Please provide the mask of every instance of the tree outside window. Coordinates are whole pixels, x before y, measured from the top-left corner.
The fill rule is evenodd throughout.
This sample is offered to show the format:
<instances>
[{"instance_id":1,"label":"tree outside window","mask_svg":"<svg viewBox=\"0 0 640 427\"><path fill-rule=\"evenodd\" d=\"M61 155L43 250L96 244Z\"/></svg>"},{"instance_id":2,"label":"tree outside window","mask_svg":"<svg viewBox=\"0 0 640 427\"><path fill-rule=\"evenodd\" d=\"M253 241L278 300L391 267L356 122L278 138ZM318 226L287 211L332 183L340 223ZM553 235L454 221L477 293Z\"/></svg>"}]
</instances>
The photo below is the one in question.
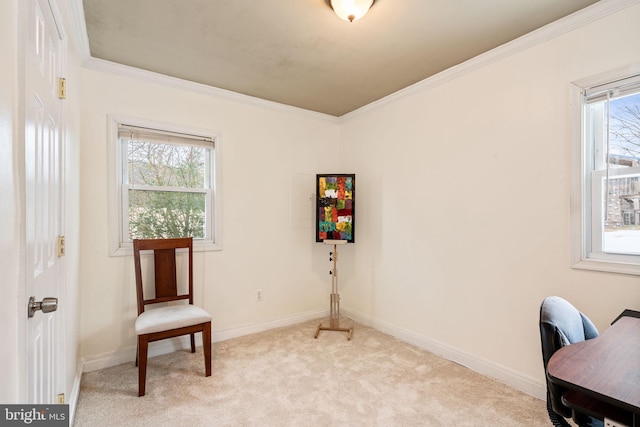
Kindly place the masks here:
<instances>
[{"instance_id":1,"label":"tree outside window","mask_svg":"<svg viewBox=\"0 0 640 427\"><path fill-rule=\"evenodd\" d=\"M207 177L206 168L207 148L184 145L168 144L136 140L127 140L128 174L128 224L129 238L162 238L191 236L197 239L204 239L206 232L206 213Z\"/></svg>"},{"instance_id":2,"label":"tree outside window","mask_svg":"<svg viewBox=\"0 0 640 427\"><path fill-rule=\"evenodd\" d=\"M215 157L216 139L212 136L203 136L119 122L114 122L117 129L117 151L115 157L119 159L117 171L120 204L120 248L128 248L134 238L161 238L194 237L194 248L201 244L216 245L215 198L216 161Z\"/></svg>"}]
</instances>

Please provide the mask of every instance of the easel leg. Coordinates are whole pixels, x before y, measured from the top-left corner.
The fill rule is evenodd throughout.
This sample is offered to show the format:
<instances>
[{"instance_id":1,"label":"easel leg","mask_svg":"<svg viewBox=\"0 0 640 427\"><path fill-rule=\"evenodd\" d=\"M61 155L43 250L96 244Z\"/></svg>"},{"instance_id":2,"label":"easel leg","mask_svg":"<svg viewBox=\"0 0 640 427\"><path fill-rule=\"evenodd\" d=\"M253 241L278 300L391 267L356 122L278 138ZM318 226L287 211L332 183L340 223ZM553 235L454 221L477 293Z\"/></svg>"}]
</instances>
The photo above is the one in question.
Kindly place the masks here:
<instances>
[{"instance_id":1,"label":"easel leg","mask_svg":"<svg viewBox=\"0 0 640 427\"><path fill-rule=\"evenodd\" d=\"M352 336L353 328L328 327L324 327L320 324L317 329L314 338L318 338L320 331L332 331L347 332L348 334L347 338L350 342Z\"/></svg>"},{"instance_id":2,"label":"easel leg","mask_svg":"<svg viewBox=\"0 0 640 427\"><path fill-rule=\"evenodd\" d=\"M334 250L332 254L333 265L332 276L332 292L330 296L330 327L323 327L321 323L317 329L314 338L317 338L321 330L330 331L348 332L348 340L351 340L353 328L340 328L340 296L338 292L337 267L337 245L334 244Z\"/></svg>"},{"instance_id":3,"label":"easel leg","mask_svg":"<svg viewBox=\"0 0 640 427\"><path fill-rule=\"evenodd\" d=\"M344 328L340 327L339 299L341 297L336 292L331 295L331 304L330 323L329 327L323 327L321 323L317 329L314 338L317 338L321 330L327 331L331 331L348 332L348 340L352 340L351 339L353 328Z\"/></svg>"}]
</instances>

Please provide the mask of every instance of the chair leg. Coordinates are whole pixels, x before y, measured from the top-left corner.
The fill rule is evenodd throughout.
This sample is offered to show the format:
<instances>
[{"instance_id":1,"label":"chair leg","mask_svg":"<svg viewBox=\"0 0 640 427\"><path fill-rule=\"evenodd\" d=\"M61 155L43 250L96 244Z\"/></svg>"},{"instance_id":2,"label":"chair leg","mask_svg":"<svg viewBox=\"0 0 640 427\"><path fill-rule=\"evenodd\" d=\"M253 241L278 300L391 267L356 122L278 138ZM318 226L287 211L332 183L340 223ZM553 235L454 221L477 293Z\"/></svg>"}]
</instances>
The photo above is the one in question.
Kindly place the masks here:
<instances>
[{"instance_id":1,"label":"chair leg","mask_svg":"<svg viewBox=\"0 0 640 427\"><path fill-rule=\"evenodd\" d=\"M202 333L203 345L203 349L205 361L205 376L211 376L211 322L209 322L204 325L204 328Z\"/></svg>"},{"instance_id":2,"label":"chair leg","mask_svg":"<svg viewBox=\"0 0 640 427\"><path fill-rule=\"evenodd\" d=\"M147 361L148 347L148 337L141 334L138 338L138 371L139 389L138 396L145 396L146 376Z\"/></svg>"},{"instance_id":3,"label":"chair leg","mask_svg":"<svg viewBox=\"0 0 640 427\"><path fill-rule=\"evenodd\" d=\"M571 427L571 425L565 420L563 416L558 414L553 410L550 399L549 395L549 391L547 391L547 410L550 420L554 426L559 427Z\"/></svg>"},{"instance_id":4,"label":"chair leg","mask_svg":"<svg viewBox=\"0 0 640 427\"><path fill-rule=\"evenodd\" d=\"M196 349L195 344L195 335L193 332L192 334L190 334L191 353L195 353Z\"/></svg>"}]
</instances>

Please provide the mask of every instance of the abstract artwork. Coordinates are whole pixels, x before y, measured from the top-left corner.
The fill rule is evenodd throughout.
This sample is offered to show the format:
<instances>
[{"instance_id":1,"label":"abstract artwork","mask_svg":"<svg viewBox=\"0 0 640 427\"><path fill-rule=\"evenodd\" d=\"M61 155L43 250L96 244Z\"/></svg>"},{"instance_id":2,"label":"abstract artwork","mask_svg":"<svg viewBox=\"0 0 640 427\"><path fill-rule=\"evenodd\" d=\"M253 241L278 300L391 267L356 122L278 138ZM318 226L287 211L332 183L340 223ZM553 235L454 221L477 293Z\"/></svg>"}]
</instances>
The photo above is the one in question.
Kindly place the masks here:
<instances>
[{"instance_id":1,"label":"abstract artwork","mask_svg":"<svg viewBox=\"0 0 640 427\"><path fill-rule=\"evenodd\" d=\"M325 240L345 240L350 243L354 243L355 223L355 174L318 174L316 181L317 198L316 203L316 242L322 242Z\"/></svg>"}]
</instances>

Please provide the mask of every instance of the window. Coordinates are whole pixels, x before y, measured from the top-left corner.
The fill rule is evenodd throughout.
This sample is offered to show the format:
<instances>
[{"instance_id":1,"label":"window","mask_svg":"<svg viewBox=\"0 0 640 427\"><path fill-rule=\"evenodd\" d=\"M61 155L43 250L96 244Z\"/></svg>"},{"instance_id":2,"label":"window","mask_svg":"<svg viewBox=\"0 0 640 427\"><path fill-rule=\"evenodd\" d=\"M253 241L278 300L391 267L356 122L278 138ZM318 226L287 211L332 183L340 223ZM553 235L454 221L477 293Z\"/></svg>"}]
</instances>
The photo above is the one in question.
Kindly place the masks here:
<instances>
[{"instance_id":1,"label":"window","mask_svg":"<svg viewBox=\"0 0 640 427\"><path fill-rule=\"evenodd\" d=\"M579 175L579 188L574 188L574 194L580 197L572 202L575 211L578 205L581 212L572 212L575 234L574 267L634 274L640 274L640 75L629 77L609 76L609 80L578 83L577 88L580 110L580 151L575 169Z\"/></svg>"},{"instance_id":2,"label":"window","mask_svg":"<svg viewBox=\"0 0 640 427\"><path fill-rule=\"evenodd\" d=\"M114 119L111 124L114 143L113 163L114 173L113 210L118 214L113 213L112 254L129 253L133 238L163 238L192 236L194 240L194 250L216 249L219 245L219 208L216 196L216 180L219 140L209 133L170 129L153 124Z\"/></svg>"}]
</instances>

